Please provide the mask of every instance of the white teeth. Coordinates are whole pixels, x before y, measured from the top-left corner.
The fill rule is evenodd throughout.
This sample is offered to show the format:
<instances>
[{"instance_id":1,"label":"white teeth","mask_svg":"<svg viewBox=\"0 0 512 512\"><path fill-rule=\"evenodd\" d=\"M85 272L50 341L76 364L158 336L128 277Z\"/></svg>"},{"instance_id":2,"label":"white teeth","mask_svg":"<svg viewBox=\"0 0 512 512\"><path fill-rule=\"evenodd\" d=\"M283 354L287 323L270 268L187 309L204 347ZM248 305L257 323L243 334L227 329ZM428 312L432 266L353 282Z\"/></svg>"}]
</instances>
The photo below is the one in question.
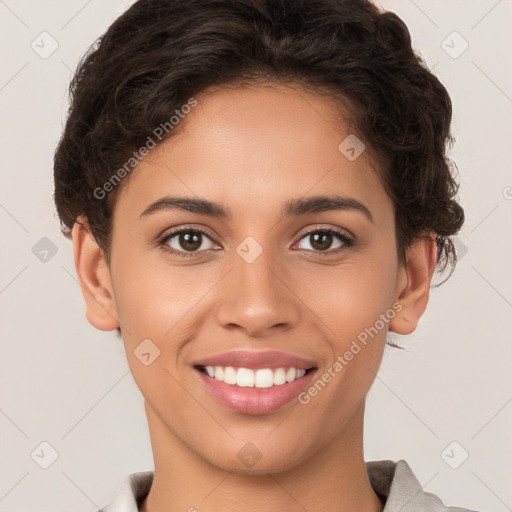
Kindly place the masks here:
<instances>
[{"instance_id":1,"label":"white teeth","mask_svg":"<svg viewBox=\"0 0 512 512\"><path fill-rule=\"evenodd\" d=\"M262 388L267 388L273 386L273 373L271 369L257 369L255 376L255 387Z\"/></svg>"},{"instance_id":2,"label":"white teeth","mask_svg":"<svg viewBox=\"0 0 512 512\"><path fill-rule=\"evenodd\" d=\"M237 371L232 367L226 367L224 373L224 382L228 384L235 385L237 382Z\"/></svg>"},{"instance_id":3,"label":"white teeth","mask_svg":"<svg viewBox=\"0 0 512 512\"><path fill-rule=\"evenodd\" d=\"M255 379L255 374L253 370L245 368L239 368L237 374L237 386L242 387L254 387Z\"/></svg>"},{"instance_id":4,"label":"white teeth","mask_svg":"<svg viewBox=\"0 0 512 512\"><path fill-rule=\"evenodd\" d=\"M215 368L215 379L218 380L223 380L224 376L224 372L223 367L217 366Z\"/></svg>"},{"instance_id":5,"label":"white teeth","mask_svg":"<svg viewBox=\"0 0 512 512\"><path fill-rule=\"evenodd\" d=\"M296 369L294 368L289 368L286 374L286 378L287 382L292 382L296 377Z\"/></svg>"},{"instance_id":6,"label":"white teeth","mask_svg":"<svg viewBox=\"0 0 512 512\"><path fill-rule=\"evenodd\" d=\"M247 387L266 388L291 382L304 376L306 372L306 369L286 368L277 368L273 369L267 368L254 370L246 368L241 368L214 366L205 366L206 372L209 376L225 383L242 387Z\"/></svg>"},{"instance_id":7,"label":"white teeth","mask_svg":"<svg viewBox=\"0 0 512 512\"><path fill-rule=\"evenodd\" d=\"M273 381L274 385L281 385L286 383L286 373L284 368L279 368L274 371L274 376Z\"/></svg>"}]
</instances>

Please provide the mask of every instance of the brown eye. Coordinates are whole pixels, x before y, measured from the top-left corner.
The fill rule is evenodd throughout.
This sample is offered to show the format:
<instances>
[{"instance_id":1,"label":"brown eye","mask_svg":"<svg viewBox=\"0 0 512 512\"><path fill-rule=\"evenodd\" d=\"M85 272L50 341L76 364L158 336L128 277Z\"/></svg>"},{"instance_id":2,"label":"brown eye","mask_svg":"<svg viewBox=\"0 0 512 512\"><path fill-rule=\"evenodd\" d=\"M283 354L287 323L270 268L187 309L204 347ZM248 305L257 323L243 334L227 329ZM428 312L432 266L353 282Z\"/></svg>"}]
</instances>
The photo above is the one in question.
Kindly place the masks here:
<instances>
[{"instance_id":1,"label":"brown eye","mask_svg":"<svg viewBox=\"0 0 512 512\"><path fill-rule=\"evenodd\" d=\"M333 235L326 233L317 233L309 235L308 234L311 245L314 249L322 251L325 250L330 249L333 242Z\"/></svg>"},{"instance_id":2,"label":"brown eye","mask_svg":"<svg viewBox=\"0 0 512 512\"><path fill-rule=\"evenodd\" d=\"M202 244L202 239L203 235L199 233L183 232L177 235L178 245L179 246L188 251L195 251L199 249Z\"/></svg>"},{"instance_id":3,"label":"brown eye","mask_svg":"<svg viewBox=\"0 0 512 512\"><path fill-rule=\"evenodd\" d=\"M340 249L345 246L349 247L353 244L353 240L343 233L331 228L327 229L318 229L305 233L301 239L301 241L305 240L309 243L310 247L302 247L303 249L318 252L337 252L336 249Z\"/></svg>"},{"instance_id":4,"label":"brown eye","mask_svg":"<svg viewBox=\"0 0 512 512\"><path fill-rule=\"evenodd\" d=\"M180 256L192 256L196 253L203 252L212 247L208 245L208 241L214 246L216 245L211 239L208 233L200 229L185 228L185 229L176 230L168 234L159 241L160 245L164 247L165 250L179 255Z\"/></svg>"}]
</instances>

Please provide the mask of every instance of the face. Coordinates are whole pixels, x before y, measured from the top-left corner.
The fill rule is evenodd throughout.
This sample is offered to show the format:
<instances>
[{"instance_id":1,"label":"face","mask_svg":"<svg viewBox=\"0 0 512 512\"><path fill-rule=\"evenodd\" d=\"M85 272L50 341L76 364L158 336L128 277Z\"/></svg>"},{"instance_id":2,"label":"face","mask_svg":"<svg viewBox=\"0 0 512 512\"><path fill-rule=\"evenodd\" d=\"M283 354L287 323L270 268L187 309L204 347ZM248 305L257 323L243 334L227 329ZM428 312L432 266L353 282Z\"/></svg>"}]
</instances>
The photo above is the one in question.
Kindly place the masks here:
<instances>
[{"instance_id":1,"label":"face","mask_svg":"<svg viewBox=\"0 0 512 512\"><path fill-rule=\"evenodd\" d=\"M398 297L408 282L405 270L399 263L395 241L394 210L366 150L352 160L338 147L351 133L333 121L338 115L332 101L294 87L255 87L238 89L212 88L195 97L197 102L174 136L150 151L132 173L117 199L114 215L110 269L113 314L121 326L128 362L136 383L144 397L152 437L175 442L214 466L237 471L257 471L244 462L244 450L261 455L257 470L279 471L302 463L341 436L356 412L361 410L380 363L390 319L399 315ZM189 209L169 197L207 201ZM249 387L253 377L261 387Z\"/></svg>"}]
</instances>

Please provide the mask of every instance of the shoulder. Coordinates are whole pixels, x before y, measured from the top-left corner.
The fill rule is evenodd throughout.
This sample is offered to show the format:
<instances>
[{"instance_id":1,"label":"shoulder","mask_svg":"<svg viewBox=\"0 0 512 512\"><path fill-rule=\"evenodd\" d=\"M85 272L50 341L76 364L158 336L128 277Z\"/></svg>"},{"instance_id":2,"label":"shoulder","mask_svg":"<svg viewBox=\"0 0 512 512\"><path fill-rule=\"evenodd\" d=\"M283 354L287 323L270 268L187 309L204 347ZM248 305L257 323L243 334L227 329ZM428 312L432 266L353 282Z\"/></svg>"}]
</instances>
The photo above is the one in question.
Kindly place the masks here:
<instances>
[{"instance_id":1,"label":"shoulder","mask_svg":"<svg viewBox=\"0 0 512 512\"><path fill-rule=\"evenodd\" d=\"M445 506L439 497L431 493L424 491L411 469L405 460L400 460L396 462L388 460L366 462L367 470L371 484L375 492L385 503L383 512L476 512L476 511L464 508Z\"/></svg>"},{"instance_id":2,"label":"shoulder","mask_svg":"<svg viewBox=\"0 0 512 512\"><path fill-rule=\"evenodd\" d=\"M114 500L97 512L139 512L139 505L148 494L152 484L154 475L154 471L144 471L130 474L123 481L121 485L117 490Z\"/></svg>"}]
</instances>

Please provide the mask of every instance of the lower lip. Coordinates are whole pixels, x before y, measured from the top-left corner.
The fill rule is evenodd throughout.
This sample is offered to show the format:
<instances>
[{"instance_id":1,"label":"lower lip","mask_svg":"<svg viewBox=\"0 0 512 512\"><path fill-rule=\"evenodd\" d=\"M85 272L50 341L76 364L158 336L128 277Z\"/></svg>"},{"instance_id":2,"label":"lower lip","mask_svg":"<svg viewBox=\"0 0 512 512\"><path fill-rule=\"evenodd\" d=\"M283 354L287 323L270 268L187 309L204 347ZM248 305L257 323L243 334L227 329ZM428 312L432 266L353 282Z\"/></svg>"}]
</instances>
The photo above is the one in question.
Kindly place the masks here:
<instances>
[{"instance_id":1,"label":"lower lip","mask_svg":"<svg viewBox=\"0 0 512 512\"><path fill-rule=\"evenodd\" d=\"M269 388L241 387L224 383L209 376L197 369L195 369L203 383L216 400L228 408L234 411L250 415L262 415L271 413L279 409L294 399L305 389L309 386L313 375L316 373L316 369L310 371L302 377L296 380L280 385L275 385Z\"/></svg>"}]
</instances>

